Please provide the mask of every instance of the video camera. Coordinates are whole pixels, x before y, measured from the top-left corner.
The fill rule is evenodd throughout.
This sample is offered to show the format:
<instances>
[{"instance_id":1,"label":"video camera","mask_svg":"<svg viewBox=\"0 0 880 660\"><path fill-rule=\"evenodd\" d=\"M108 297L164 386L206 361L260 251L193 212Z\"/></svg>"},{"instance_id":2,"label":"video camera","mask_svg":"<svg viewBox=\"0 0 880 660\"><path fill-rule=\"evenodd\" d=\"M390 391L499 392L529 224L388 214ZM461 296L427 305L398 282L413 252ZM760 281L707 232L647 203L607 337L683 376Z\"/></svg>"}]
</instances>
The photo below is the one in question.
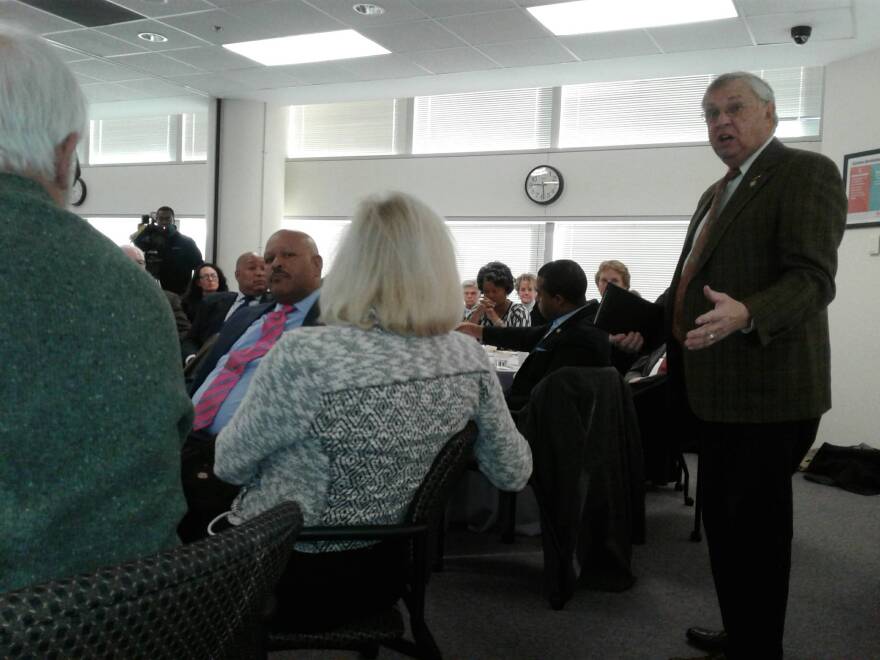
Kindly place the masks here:
<instances>
[{"instance_id":1,"label":"video camera","mask_svg":"<svg viewBox=\"0 0 880 660\"><path fill-rule=\"evenodd\" d=\"M135 244L145 253L146 270L158 280L168 239L167 231L160 227L156 222L155 214L143 214Z\"/></svg>"}]
</instances>

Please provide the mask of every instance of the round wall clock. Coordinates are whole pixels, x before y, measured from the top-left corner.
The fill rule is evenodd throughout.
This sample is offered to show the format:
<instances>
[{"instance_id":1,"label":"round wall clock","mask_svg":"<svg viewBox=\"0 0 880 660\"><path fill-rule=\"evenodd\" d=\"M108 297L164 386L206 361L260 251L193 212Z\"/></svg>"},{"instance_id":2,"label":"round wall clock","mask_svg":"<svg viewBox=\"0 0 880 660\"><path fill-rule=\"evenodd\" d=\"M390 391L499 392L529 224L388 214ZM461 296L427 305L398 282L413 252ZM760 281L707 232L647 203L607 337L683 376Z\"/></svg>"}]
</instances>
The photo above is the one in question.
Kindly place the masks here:
<instances>
[{"instance_id":1,"label":"round wall clock","mask_svg":"<svg viewBox=\"0 0 880 660\"><path fill-rule=\"evenodd\" d=\"M557 200L562 194L564 183L561 173L554 167L547 165L543 165L533 168L528 174L525 181L525 191L529 199L538 204L545 205L549 204Z\"/></svg>"}]
</instances>

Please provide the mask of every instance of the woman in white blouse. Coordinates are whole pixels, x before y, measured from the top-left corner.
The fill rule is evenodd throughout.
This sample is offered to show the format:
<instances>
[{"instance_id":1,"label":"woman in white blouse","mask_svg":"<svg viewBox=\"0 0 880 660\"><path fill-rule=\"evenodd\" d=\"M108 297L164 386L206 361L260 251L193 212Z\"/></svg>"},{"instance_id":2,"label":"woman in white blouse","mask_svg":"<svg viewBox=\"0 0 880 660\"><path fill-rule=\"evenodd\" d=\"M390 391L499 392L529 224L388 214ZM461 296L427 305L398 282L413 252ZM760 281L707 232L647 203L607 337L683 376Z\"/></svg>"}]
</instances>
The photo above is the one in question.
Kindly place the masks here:
<instances>
[{"instance_id":1,"label":"woman in white blouse","mask_svg":"<svg viewBox=\"0 0 880 660\"><path fill-rule=\"evenodd\" d=\"M474 451L480 468L499 489L515 491L523 488L531 472L531 451L509 416L498 380L480 344L453 330L461 318L461 301L452 240L442 219L420 201L398 192L360 204L321 290L322 327L300 328L283 336L262 362L235 417L217 438L215 472L221 479L243 486L229 517L233 524L254 516L287 499L301 504L306 525L357 525L401 522L411 499L441 447L472 418L480 430ZM389 583L387 566L400 561L400 547L383 544L299 544L276 593L281 606L273 624L278 628L312 629L336 624L397 601L401 586Z\"/></svg>"}]
</instances>

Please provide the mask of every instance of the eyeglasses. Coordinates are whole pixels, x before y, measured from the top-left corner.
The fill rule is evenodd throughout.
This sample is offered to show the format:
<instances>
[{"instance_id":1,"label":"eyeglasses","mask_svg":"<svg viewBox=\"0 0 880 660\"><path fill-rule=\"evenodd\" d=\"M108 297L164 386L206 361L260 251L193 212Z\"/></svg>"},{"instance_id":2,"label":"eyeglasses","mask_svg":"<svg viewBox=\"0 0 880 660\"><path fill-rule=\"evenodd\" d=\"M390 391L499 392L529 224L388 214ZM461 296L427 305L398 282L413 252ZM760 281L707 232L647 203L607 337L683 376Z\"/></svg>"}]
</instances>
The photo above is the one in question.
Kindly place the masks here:
<instances>
[{"instance_id":1,"label":"eyeglasses","mask_svg":"<svg viewBox=\"0 0 880 660\"><path fill-rule=\"evenodd\" d=\"M719 118L722 110L727 117L732 119L736 118L749 106L739 101L735 101L727 105L723 110L716 107L704 108L703 117L707 124L716 122Z\"/></svg>"},{"instance_id":2,"label":"eyeglasses","mask_svg":"<svg viewBox=\"0 0 880 660\"><path fill-rule=\"evenodd\" d=\"M213 273L206 273L208 274L203 274L199 276L200 281L201 280L212 281L220 280L217 274Z\"/></svg>"}]
</instances>

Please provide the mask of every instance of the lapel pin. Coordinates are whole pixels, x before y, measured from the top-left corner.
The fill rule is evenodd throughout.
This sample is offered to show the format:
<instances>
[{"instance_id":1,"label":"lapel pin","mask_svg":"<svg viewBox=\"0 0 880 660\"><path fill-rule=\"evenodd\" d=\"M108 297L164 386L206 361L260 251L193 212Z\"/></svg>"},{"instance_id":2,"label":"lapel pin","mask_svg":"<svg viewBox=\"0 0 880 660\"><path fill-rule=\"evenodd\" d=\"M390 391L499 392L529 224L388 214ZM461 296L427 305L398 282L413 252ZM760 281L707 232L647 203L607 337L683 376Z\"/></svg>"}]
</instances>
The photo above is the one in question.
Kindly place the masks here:
<instances>
[{"instance_id":1,"label":"lapel pin","mask_svg":"<svg viewBox=\"0 0 880 660\"><path fill-rule=\"evenodd\" d=\"M750 187L754 187L761 177L760 173L759 175L758 173L750 182Z\"/></svg>"}]
</instances>

